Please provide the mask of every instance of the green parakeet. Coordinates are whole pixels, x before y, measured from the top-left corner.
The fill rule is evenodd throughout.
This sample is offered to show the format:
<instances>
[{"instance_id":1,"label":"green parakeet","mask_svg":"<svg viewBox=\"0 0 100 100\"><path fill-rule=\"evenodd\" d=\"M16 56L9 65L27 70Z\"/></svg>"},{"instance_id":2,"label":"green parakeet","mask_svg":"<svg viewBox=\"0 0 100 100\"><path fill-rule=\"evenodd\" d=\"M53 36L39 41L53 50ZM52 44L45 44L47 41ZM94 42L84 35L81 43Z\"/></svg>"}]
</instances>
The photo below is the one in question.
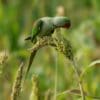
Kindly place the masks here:
<instances>
[{"instance_id":1,"label":"green parakeet","mask_svg":"<svg viewBox=\"0 0 100 100\"><path fill-rule=\"evenodd\" d=\"M37 38L38 37L43 38L41 37L47 36L51 36L55 30L55 29L60 28L69 28L71 24L70 20L68 19L70 18L64 17L58 16L60 17L45 17L41 18L36 21L32 30L32 35L26 38L25 40L31 40L31 42L36 42ZM26 77L28 73L34 57L35 56L37 51L33 52L35 53L32 52L30 56L29 63L26 74Z\"/></svg>"},{"instance_id":2,"label":"green parakeet","mask_svg":"<svg viewBox=\"0 0 100 100\"><path fill-rule=\"evenodd\" d=\"M57 17L45 17L41 18L36 21L32 30L32 35L26 38L25 40L31 40L32 42L36 41L37 37L50 36L51 36L56 28L69 28L71 24L71 23L68 17L64 17L61 16Z\"/></svg>"}]
</instances>

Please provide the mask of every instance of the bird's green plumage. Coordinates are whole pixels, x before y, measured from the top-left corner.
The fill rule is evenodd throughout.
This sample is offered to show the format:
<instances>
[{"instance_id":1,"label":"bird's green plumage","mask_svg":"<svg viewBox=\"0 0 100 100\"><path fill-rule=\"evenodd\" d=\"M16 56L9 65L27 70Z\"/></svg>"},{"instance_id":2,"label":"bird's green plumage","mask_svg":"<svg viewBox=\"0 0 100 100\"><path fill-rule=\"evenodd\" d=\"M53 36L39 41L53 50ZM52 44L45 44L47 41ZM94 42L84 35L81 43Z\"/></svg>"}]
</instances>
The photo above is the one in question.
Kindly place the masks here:
<instances>
[{"instance_id":1,"label":"bird's green plumage","mask_svg":"<svg viewBox=\"0 0 100 100\"><path fill-rule=\"evenodd\" d=\"M42 38L44 36L51 36L56 28L69 28L70 26L70 22L69 18L65 17L44 17L42 18L41 18L36 21L32 30L32 35L26 38L25 40L31 40L32 42L36 42L37 38L38 37ZM35 51L35 53L31 53L31 54L30 58L29 63L26 74L26 76L30 68L34 57L36 53Z\"/></svg>"},{"instance_id":2,"label":"bird's green plumage","mask_svg":"<svg viewBox=\"0 0 100 100\"><path fill-rule=\"evenodd\" d=\"M39 21L36 21L34 26L32 30L32 34L31 38L32 36L31 41L33 41L34 40L36 36L40 33L41 29L41 27L43 23L41 20L37 20Z\"/></svg>"},{"instance_id":3,"label":"bird's green plumage","mask_svg":"<svg viewBox=\"0 0 100 100\"><path fill-rule=\"evenodd\" d=\"M30 38L28 39L31 39L32 42L37 40L35 39L38 37L48 36L51 36L55 29L58 28L68 28L70 26L70 22L69 18L65 17L45 17L38 19L35 23L32 30L32 34ZM28 40L27 38L26 40Z\"/></svg>"}]
</instances>

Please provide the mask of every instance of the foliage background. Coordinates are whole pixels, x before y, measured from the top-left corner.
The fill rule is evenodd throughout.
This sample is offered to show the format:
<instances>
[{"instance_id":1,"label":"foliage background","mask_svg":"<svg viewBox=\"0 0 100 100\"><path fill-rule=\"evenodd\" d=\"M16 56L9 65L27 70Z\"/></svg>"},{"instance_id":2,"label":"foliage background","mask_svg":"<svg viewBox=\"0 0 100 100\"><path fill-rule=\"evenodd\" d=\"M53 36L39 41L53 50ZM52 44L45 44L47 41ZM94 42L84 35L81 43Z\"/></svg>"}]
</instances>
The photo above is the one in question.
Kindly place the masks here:
<instances>
[{"instance_id":1,"label":"foliage background","mask_svg":"<svg viewBox=\"0 0 100 100\"><path fill-rule=\"evenodd\" d=\"M95 60L100 59L100 0L0 0L0 48L1 56L5 50L8 57L7 60L4 60L4 64L0 64L0 100L10 100L10 96L12 87L18 67L21 61L25 62L25 66L27 66L28 60L30 53L26 50L32 46L31 42L26 42L25 43L24 38L29 35L33 26L34 21L40 17L61 15L68 16L71 20L72 25L70 29L68 30L62 30L62 32L63 36L70 40L72 43L74 50L75 56L79 65L80 72L81 71L83 71L90 63L91 62ZM39 93L44 94L50 88L53 92L54 86L55 67L57 62L58 70L58 92L60 92L73 88L78 88L77 83L74 71L73 71L71 63L67 60L61 54L56 52L53 48L47 47L40 49L37 54L33 64L30 71L24 87L25 88L20 98L20 100L28 100L31 90L32 87L31 78L33 74L37 74L39 77L40 88ZM83 84L84 90L93 96L99 96L100 98L100 64L98 64L93 67L85 74ZM69 94L65 94L58 98L58 100L77 100L80 98L77 96ZM87 100L91 100L93 99L87 98ZM1 57L0 60L2 60Z\"/></svg>"}]
</instances>

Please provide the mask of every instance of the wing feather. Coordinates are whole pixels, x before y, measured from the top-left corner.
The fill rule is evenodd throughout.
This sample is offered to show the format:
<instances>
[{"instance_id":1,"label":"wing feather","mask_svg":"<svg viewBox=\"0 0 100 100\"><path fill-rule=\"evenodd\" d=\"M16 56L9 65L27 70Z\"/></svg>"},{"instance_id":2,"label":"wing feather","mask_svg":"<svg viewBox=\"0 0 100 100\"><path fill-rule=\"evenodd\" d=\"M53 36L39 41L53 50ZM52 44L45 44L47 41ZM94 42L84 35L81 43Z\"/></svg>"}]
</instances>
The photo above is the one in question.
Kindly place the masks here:
<instances>
[{"instance_id":1,"label":"wing feather","mask_svg":"<svg viewBox=\"0 0 100 100\"><path fill-rule=\"evenodd\" d=\"M34 26L32 30L32 37L31 41L33 42L37 35L40 33L43 22L42 20L37 20L39 21L36 21Z\"/></svg>"}]
</instances>

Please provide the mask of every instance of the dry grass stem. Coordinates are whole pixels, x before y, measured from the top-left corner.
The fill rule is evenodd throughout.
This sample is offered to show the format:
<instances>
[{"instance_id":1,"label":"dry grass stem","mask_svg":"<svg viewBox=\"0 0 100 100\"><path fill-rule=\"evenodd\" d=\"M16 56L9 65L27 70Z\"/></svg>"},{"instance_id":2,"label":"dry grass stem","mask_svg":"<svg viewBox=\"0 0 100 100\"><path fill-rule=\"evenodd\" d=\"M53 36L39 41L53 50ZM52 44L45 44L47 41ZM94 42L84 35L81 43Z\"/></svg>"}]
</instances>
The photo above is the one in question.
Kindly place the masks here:
<instances>
[{"instance_id":1,"label":"dry grass stem","mask_svg":"<svg viewBox=\"0 0 100 100\"><path fill-rule=\"evenodd\" d=\"M78 81L81 93L82 99L83 100L85 100L84 92L83 91L82 82L80 81L80 77L77 67L76 62L75 62L72 48L70 41L62 37L59 39L59 36L58 38L48 37L46 36L41 39L41 37L36 44L30 49L32 51L31 54L33 53L33 55L35 51L36 52L41 48L47 45L49 45L53 47L58 51L65 55L73 64L73 67L77 76ZM29 59L31 60L31 63L29 63L29 68L31 66L33 59Z\"/></svg>"},{"instance_id":2,"label":"dry grass stem","mask_svg":"<svg viewBox=\"0 0 100 100\"><path fill-rule=\"evenodd\" d=\"M81 81L80 76L79 72L77 68L77 64L75 60L73 60L72 64L73 62L73 68L77 76L79 86L82 98L82 100L85 100L84 89L83 91L82 80Z\"/></svg>"},{"instance_id":3,"label":"dry grass stem","mask_svg":"<svg viewBox=\"0 0 100 100\"><path fill-rule=\"evenodd\" d=\"M8 52L4 51L3 51L1 52L0 53L0 64L4 64L8 58Z\"/></svg>"},{"instance_id":4,"label":"dry grass stem","mask_svg":"<svg viewBox=\"0 0 100 100\"><path fill-rule=\"evenodd\" d=\"M38 77L34 75L32 79L32 91L30 96L30 100L39 100L39 86Z\"/></svg>"},{"instance_id":5,"label":"dry grass stem","mask_svg":"<svg viewBox=\"0 0 100 100\"><path fill-rule=\"evenodd\" d=\"M12 93L11 94L11 100L20 100L18 99L22 88L22 86L23 73L24 67L23 69L24 65L25 64L21 63L20 67L19 67L15 81L13 85Z\"/></svg>"},{"instance_id":6,"label":"dry grass stem","mask_svg":"<svg viewBox=\"0 0 100 100\"><path fill-rule=\"evenodd\" d=\"M45 100L52 100L52 93L51 89L47 89L49 90L45 93Z\"/></svg>"}]
</instances>

